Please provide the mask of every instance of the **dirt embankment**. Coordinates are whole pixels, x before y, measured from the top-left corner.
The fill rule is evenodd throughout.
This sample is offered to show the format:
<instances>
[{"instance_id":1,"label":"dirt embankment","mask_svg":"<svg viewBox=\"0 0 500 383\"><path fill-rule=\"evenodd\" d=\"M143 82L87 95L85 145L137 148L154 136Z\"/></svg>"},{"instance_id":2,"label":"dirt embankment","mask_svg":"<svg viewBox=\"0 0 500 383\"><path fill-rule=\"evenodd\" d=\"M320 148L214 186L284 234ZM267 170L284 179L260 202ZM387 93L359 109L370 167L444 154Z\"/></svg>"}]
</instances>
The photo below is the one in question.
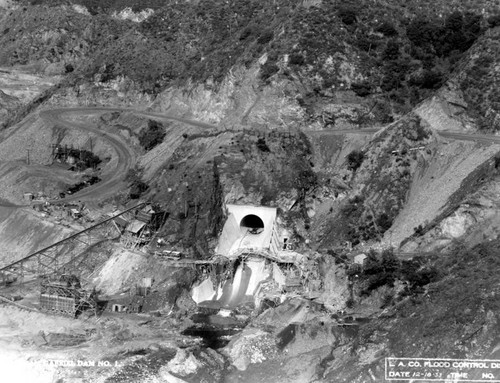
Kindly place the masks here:
<instances>
[{"instance_id":1,"label":"dirt embankment","mask_svg":"<svg viewBox=\"0 0 500 383\"><path fill-rule=\"evenodd\" d=\"M128 107L132 105L139 109L151 109L157 112L217 125L222 129L237 129L250 128L287 130L301 125L305 117L304 111L295 98L297 85L285 80L278 81L271 86L257 86L260 82L260 66L258 62L249 68L235 67L218 86L211 84L188 84L182 87L170 87L155 98L143 92L128 78L118 77L105 83L95 82L62 90L52 97L50 104L57 106L75 106L110 105ZM266 56L261 58L265 62Z\"/></svg>"},{"instance_id":2,"label":"dirt embankment","mask_svg":"<svg viewBox=\"0 0 500 383\"><path fill-rule=\"evenodd\" d=\"M499 151L500 147L496 145L486 146L471 142L451 141L447 144L441 143L434 155L420 164L418 171L413 179L406 204L385 236L386 241L395 245L399 244L406 238L414 234L416 228L421 225L424 227L443 214L448 207L455 205L455 209L458 201L450 201L455 196L461 193L462 197L475 191L477 179L473 185L463 184L465 180L486 162L494 157Z\"/></svg>"},{"instance_id":3,"label":"dirt embankment","mask_svg":"<svg viewBox=\"0 0 500 383\"><path fill-rule=\"evenodd\" d=\"M151 278L153 282L153 289L165 291L177 285L184 287L189 287L194 282L195 274L190 267L174 267L163 260L158 256L121 249L115 251L111 257L93 274L93 282L98 290L105 295L113 295L124 291L128 291L136 286L141 284L143 278ZM161 308L167 309L168 307Z\"/></svg>"},{"instance_id":4,"label":"dirt embankment","mask_svg":"<svg viewBox=\"0 0 500 383\"><path fill-rule=\"evenodd\" d=\"M39 116L32 114L20 123L0 133L0 162L4 162L4 173L8 175L0 191L0 197L15 203L22 203L22 192L43 192L53 198L58 196L58 192L64 191L81 179L82 175L60 168L49 171L43 167L55 163L53 156L53 145L70 148L80 149L88 151L99 157L101 161L97 169L97 175L104 180L90 189L99 188L98 198L108 197L122 189L118 181L122 179L135 160L135 153L125 144L126 138L108 131L107 126L95 128L94 114L99 115L104 111L90 111L77 113L56 111L41 111ZM97 195L85 190L78 194L78 199L93 198ZM47 176L47 183L40 179L42 173ZM93 172L92 168L88 170L89 174ZM17 187L18 194L13 193ZM15 182L12 186L8 181Z\"/></svg>"},{"instance_id":5,"label":"dirt embankment","mask_svg":"<svg viewBox=\"0 0 500 383\"><path fill-rule=\"evenodd\" d=\"M445 125L440 124L444 113L441 105L445 102L459 104L453 97L460 97L450 89L446 88L433 99L422 105L415 115L411 115L379 131L375 136L352 134L337 137L330 132L315 132L311 134L316 166L315 171L330 180L331 187L326 189L328 196L319 189L314 193L316 198L310 205L310 213L314 215L314 225L318 240L348 239L355 244L369 240L368 247L374 244L373 240L381 242L382 246L399 246L403 243L407 251L416 249L416 242L405 240L416 232L422 233L437 225L454 211L465 197L475 192L484 179L492 176L495 171L482 170L498 153L500 149L496 142L496 137L489 139L485 136L475 141L473 136L461 135L441 137L431 132L435 129L442 129L451 126L456 131L463 131L463 117L448 111ZM487 214L478 212L467 218L462 213L461 218L448 219L438 234L434 233L431 237L441 244L443 238L447 242L464 234L477 215ZM353 170L348 158L351 152L359 152L359 168ZM430 245L429 240L418 242L425 246Z\"/></svg>"},{"instance_id":6,"label":"dirt embankment","mask_svg":"<svg viewBox=\"0 0 500 383\"><path fill-rule=\"evenodd\" d=\"M500 216L497 211L500 204L498 196L498 191L500 187L499 180L497 153L494 157L478 166L461 180L460 184L449 198L446 203L439 208L434 219L430 221L428 225L423 225L416 230L414 235L403 242L403 249L410 251L416 249L427 251L442 248L444 252L455 240L462 241L469 247L476 245L488 240L490 241L497 238L500 231ZM453 191L453 185L445 185L450 187Z\"/></svg>"},{"instance_id":7,"label":"dirt embankment","mask_svg":"<svg viewBox=\"0 0 500 383\"><path fill-rule=\"evenodd\" d=\"M45 221L37 216L33 212L17 208L0 207L0 231L2 234L0 237L0 248L2 253L0 263L3 266L15 261L33 252L48 246L73 234L73 230ZM62 249L63 251L70 249Z\"/></svg>"},{"instance_id":8,"label":"dirt embankment","mask_svg":"<svg viewBox=\"0 0 500 383\"><path fill-rule=\"evenodd\" d=\"M68 172L65 168L57 166L30 165L20 162L0 162L0 177L2 180L2 186L0 186L0 201L3 200L5 205L13 204L18 205L25 205L29 203L24 197L24 193L32 193L43 192L43 194L52 198L58 196L59 192L63 191L70 185L80 182L81 176L74 172Z\"/></svg>"}]
</instances>

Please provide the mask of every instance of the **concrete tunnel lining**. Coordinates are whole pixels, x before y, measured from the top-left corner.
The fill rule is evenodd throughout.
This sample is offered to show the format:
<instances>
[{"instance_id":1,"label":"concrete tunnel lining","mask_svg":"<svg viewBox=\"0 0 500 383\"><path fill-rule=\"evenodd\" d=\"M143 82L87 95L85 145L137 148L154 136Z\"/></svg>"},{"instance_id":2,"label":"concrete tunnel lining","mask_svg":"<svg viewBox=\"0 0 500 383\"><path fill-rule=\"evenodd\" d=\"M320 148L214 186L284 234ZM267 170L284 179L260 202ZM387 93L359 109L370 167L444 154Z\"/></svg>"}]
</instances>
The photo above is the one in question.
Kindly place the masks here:
<instances>
[{"instance_id":1,"label":"concrete tunnel lining","mask_svg":"<svg viewBox=\"0 0 500 383\"><path fill-rule=\"evenodd\" d=\"M248 205L241 205L227 204L228 217L222 231L216 251L219 255L230 256L242 248L265 249L269 248L276 217L276 208ZM256 216L258 220L254 218L246 218L249 216Z\"/></svg>"},{"instance_id":2,"label":"concrete tunnel lining","mask_svg":"<svg viewBox=\"0 0 500 383\"><path fill-rule=\"evenodd\" d=\"M255 229L264 229L264 223L262 219L258 216L254 214L250 214L245 216L244 216L242 220L240 222L240 228Z\"/></svg>"}]
</instances>

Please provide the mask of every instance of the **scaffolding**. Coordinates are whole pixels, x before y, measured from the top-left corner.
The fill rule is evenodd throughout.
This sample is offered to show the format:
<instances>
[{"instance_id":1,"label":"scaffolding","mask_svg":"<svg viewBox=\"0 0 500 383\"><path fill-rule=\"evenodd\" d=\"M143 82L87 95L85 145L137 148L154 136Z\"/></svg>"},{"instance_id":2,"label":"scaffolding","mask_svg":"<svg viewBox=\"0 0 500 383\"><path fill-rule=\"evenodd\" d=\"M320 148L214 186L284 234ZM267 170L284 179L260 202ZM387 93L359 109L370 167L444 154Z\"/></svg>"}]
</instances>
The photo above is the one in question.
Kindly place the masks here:
<instances>
[{"instance_id":1,"label":"scaffolding","mask_svg":"<svg viewBox=\"0 0 500 383\"><path fill-rule=\"evenodd\" d=\"M83 311L90 311L91 314L96 315L97 311L96 294L81 288L78 283L73 282L78 280L76 277L72 279L65 279L64 275L57 281L44 280L41 285L40 304L40 309L44 311L66 316L75 317Z\"/></svg>"},{"instance_id":2,"label":"scaffolding","mask_svg":"<svg viewBox=\"0 0 500 383\"><path fill-rule=\"evenodd\" d=\"M79 260L78 267L85 266L86 258L81 256L81 254L74 254L70 251L65 251L69 245L76 244L88 248L106 239L91 233L103 225L110 223L116 218L132 210L145 205L145 203L141 203L137 205L81 231L16 261L6 265L0 268L0 273L6 273L23 282L25 276L30 277L36 277L60 274L69 266L76 267L75 261Z\"/></svg>"}]
</instances>

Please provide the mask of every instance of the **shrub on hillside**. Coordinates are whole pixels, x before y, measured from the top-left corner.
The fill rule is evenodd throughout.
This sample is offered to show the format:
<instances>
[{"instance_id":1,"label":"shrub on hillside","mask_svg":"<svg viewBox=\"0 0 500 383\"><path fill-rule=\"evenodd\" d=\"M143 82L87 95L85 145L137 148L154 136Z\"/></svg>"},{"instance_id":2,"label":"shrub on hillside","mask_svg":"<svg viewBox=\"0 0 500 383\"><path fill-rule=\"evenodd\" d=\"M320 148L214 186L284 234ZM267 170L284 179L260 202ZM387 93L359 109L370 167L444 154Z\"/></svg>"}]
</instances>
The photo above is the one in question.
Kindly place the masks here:
<instances>
[{"instance_id":1,"label":"shrub on hillside","mask_svg":"<svg viewBox=\"0 0 500 383\"><path fill-rule=\"evenodd\" d=\"M441 275L436 267L432 265L424 264L426 261L422 258L400 261L395 254L393 248L383 250L379 255L374 250L368 251L361 273L359 273L361 286L360 295L368 295L373 291L380 287L385 286L392 287L397 280L405 283L406 287L400 296L405 296L419 294L424 291L423 287L440 279Z\"/></svg>"},{"instance_id":2,"label":"shrub on hillside","mask_svg":"<svg viewBox=\"0 0 500 383\"><path fill-rule=\"evenodd\" d=\"M367 81L361 81L363 82L355 83L351 84L351 88L356 94L357 95L361 97L365 97L371 94L372 92L370 83Z\"/></svg>"},{"instance_id":3,"label":"shrub on hillside","mask_svg":"<svg viewBox=\"0 0 500 383\"><path fill-rule=\"evenodd\" d=\"M292 65L302 65L305 63L305 59L304 58L301 54L297 53L292 53L289 57L289 64Z\"/></svg>"},{"instance_id":4,"label":"shrub on hillside","mask_svg":"<svg viewBox=\"0 0 500 383\"><path fill-rule=\"evenodd\" d=\"M337 15L341 20L344 24L349 25L356 23L357 19L357 12L355 8L351 5L343 5L345 6L341 6L338 10Z\"/></svg>"},{"instance_id":5,"label":"shrub on hillside","mask_svg":"<svg viewBox=\"0 0 500 383\"><path fill-rule=\"evenodd\" d=\"M354 150L348 154L347 159L347 165L350 170L355 171L360 167L365 157L364 153L362 151L358 150Z\"/></svg>"},{"instance_id":6,"label":"shrub on hillside","mask_svg":"<svg viewBox=\"0 0 500 383\"><path fill-rule=\"evenodd\" d=\"M268 29L269 30L265 30L258 39L257 42L262 45L266 44L270 42L274 36L274 35L273 31Z\"/></svg>"},{"instance_id":7,"label":"shrub on hillside","mask_svg":"<svg viewBox=\"0 0 500 383\"><path fill-rule=\"evenodd\" d=\"M151 149L160 144L163 140L166 134L165 130L162 124L158 122L153 120L149 120L147 128L143 129L139 134L139 142L142 147L147 151L151 150Z\"/></svg>"},{"instance_id":8,"label":"shrub on hillside","mask_svg":"<svg viewBox=\"0 0 500 383\"><path fill-rule=\"evenodd\" d=\"M424 228L421 224L414 228L414 236L419 237L425 234Z\"/></svg>"},{"instance_id":9,"label":"shrub on hillside","mask_svg":"<svg viewBox=\"0 0 500 383\"><path fill-rule=\"evenodd\" d=\"M410 79L409 84L417 86L424 89L435 89L439 88L442 84L443 80L443 75L441 72L434 70L424 70L420 76L416 77Z\"/></svg>"},{"instance_id":10,"label":"shrub on hillside","mask_svg":"<svg viewBox=\"0 0 500 383\"><path fill-rule=\"evenodd\" d=\"M318 181L316 173L308 167L301 169L301 170L297 169L297 175L293 182L294 187L300 192L298 193L309 191L317 185Z\"/></svg>"},{"instance_id":11,"label":"shrub on hillside","mask_svg":"<svg viewBox=\"0 0 500 383\"><path fill-rule=\"evenodd\" d=\"M355 45L362 50L366 52L376 52L377 47L380 45L383 40L384 39L381 39L375 35L359 34L356 39L355 44Z\"/></svg>"},{"instance_id":12,"label":"shrub on hillside","mask_svg":"<svg viewBox=\"0 0 500 383\"><path fill-rule=\"evenodd\" d=\"M261 66L261 71L260 76L262 80L267 82L272 75L276 74L279 70L279 68L274 61L273 61L269 59L266 63Z\"/></svg>"},{"instance_id":13,"label":"shrub on hillside","mask_svg":"<svg viewBox=\"0 0 500 383\"><path fill-rule=\"evenodd\" d=\"M136 168L134 169L129 169L124 180L129 184L130 188L129 197L132 199L138 199L144 192L148 190L149 186L144 182L143 183L140 173L142 172Z\"/></svg>"},{"instance_id":14,"label":"shrub on hillside","mask_svg":"<svg viewBox=\"0 0 500 383\"><path fill-rule=\"evenodd\" d=\"M385 286L392 287L398 276L400 266L400 262L395 255L393 249L382 250L380 257L373 251L369 252L364 264L363 272L365 287L361 292L361 295L368 295L372 291L380 287Z\"/></svg>"},{"instance_id":15,"label":"shrub on hillside","mask_svg":"<svg viewBox=\"0 0 500 383\"><path fill-rule=\"evenodd\" d=\"M433 43L436 39L440 32L440 29L438 25L426 17L417 17L412 20L406 29L406 34L408 38L414 45L418 47L422 47Z\"/></svg>"},{"instance_id":16,"label":"shrub on hillside","mask_svg":"<svg viewBox=\"0 0 500 383\"><path fill-rule=\"evenodd\" d=\"M99 164L101 163L101 159L98 156L91 152L85 150L81 150L79 154L79 159L77 163L77 167L81 169L91 168L96 169Z\"/></svg>"},{"instance_id":17,"label":"shrub on hillside","mask_svg":"<svg viewBox=\"0 0 500 383\"><path fill-rule=\"evenodd\" d=\"M351 218L356 215L356 216L360 215L359 212L362 208L363 207L364 199L362 196L357 195L352 198L348 200L346 204L342 206L341 211L344 217L349 218Z\"/></svg>"},{"instance_id":18,"label":"shrub on hillside","mask_svg":"<svg viewBox=\"0 0 500 383\"><path fill-rule=\"evenodd\" d=\"M400 44L395 40L389 40L386 47L382 53L382 59L388 61L396 60L399 57L400 53Z\"/></svg>"},{"instance_id":19,"label":"shrub on hillside","mask_svg":"<svg viewBox=\"0 0 500 383\"><path fill-rule=\"evenodd\" d=\"M250 24L241 31L239 38L240 41L246 40L248 38L253 35L257 35L259 30L258 26L254 24Z\"/></svg>"},{"instance_id":20,"label":"shrub on hillside","mask_svg":"<svg viewBox=\"0 0 500 383\"><path fill-rule=\"evenodd\" d=\"M383 23L379 25L376 29L377 32L384 34L384 36L391 37L398 35L398 33L393 24L387 21L384 21Z\"/></svg>"},{"instance_id":21,"label":"shrub on hillside","mask_svg":"<svg viewBox=\"0 0 500 383\"><path fill-rule=\"evenodd\" d=\"M491 29L492 28L500 26L500 14L496 15L494 15L490 17L487 19L488 25Z\"/></svg>"},{"instance_id":22,"label":"shrub on hillside","mask_svg":"<svg viewBox=\"0 0 500 383\"><path fill-rule=\"evenodd\" d=\"M365 275L375 275L381 273L383 270L380 260L378 257L376 252L372 250L368 252L367 257L364 262L362 270L364 276Z\"/></svg>"},{"instance_id":23,"label":"shrub on hillside","mask_svg":"<svg viewBox=\"0 0 500 383\"><path fill-rule=\"evenodd\" d=\"M398 78L392 75L387 75L383 77L380 85L381 89L385 92L390 92L391 90L395 90L399 88L401 84Z\"/></svg>"},{"instance_id":24,"label":"shrub on hillside","mask_svg":"<svg viewBox=\"0 0 500 383\"><path fill-rule=\"evenodd\" d=\"M354 299L350 298L348 299L347 299L345 304L347 308L351 309L355 306L355 302Z\"/></svg>"},{"instance_id":25,"label":"shrub on hillside","mask_svg":"<svg viewBox=\"0 0 500 383\"><path fill-rule=\"evenodd\" d=\"M376 221L379 228L384 232L388 230L392 225L392 220L386 213L382 213L377 219L377 221Z\"/></svg>"},{"instance_id":26,"label":"shrub on hillside","mask_svg":"<svg viewBox=\"0 0 500 383\"><path fill-rule=\"evenodd\" d=\"M259 150L263 152L270 152L270 150L264 138L259 138L256 143L256 145Z\"/></svg>"},{"instance_id":27,"label":"shrub on hillside","mask_svg":"<svg viewBox=\"0 0 500 383\"><path fill-rule=\"evenodd\" d=\"M381 254L381 263L382 269L386 272L391 273L395 273L399 271L400 263L395 254L393 248L387 248L389 249L384 249Z\"/></svg>"},{"instance_id":28,"label":"shrub on hillside","mask_svg":"<svg viewBox=\"0 0 500 383\"><path fill-rule=\"evenodd\" d=\"M420 291L421 291L422 287L428 284L436 281L440 279L440 274L437 268L433 266L424 266L423 268L420 262L412 259L413 260L406 260L401 262L400 273L400 279L407 282L408 286L402 295L412 295Z\"/></svg>"},{"instance_id":29,"label":"shrub on hillside","mask_svg":"<svg viewBox=\"0 0 500 383\"><path fill-rule=\"evenodd\" d=\"M417 117L409 120L408 123L404 128L403 133L404 137L410 140L415 141L421 141L429 138L429 131L421 124L421 120Z\"/></svg>"}]
</instances>

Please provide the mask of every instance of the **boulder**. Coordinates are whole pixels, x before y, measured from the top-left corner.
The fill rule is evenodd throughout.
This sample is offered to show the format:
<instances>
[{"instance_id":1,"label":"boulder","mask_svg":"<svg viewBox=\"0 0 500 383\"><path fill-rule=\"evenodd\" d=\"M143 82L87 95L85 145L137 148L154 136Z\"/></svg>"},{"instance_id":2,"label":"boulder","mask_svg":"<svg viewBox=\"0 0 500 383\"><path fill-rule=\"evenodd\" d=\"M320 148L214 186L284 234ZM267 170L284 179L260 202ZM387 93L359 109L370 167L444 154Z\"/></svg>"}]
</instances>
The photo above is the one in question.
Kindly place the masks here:
<instances>
[{"instance_id":1,"label":"boulder","mask_svg":"<svg viewBox=\"0 0 500 383\"><path fill-rule=\"evenodd\" d=\"M162 380L162 382L169 383L187 383L186 381L175 376L169 373L165 367L161 367L159 371L159 375Z\"/></svg>"},{"instance_id":2,"label":"boulder","mask_svg":"<svg viewBox=\"0 0 500 383\"><path fill-rule=\"evenodd\" d=\"M253 321L254 325L269 329L275 332L279 332L292 323L303 323L316 317L324 316L323 305L309 300L297 297L295 298L288 299L280 305L274 308L270 308L265 311L257 318Z\"/></svg>"},{"instance_id":3,"label":"boulder","mask_svg":"<svg viewBox=\"0 0 500 383\"><path fill-rule=\"evenodd\" d=\"M176 303L176 305L181 312L193 312L196 310L197 306L196 302L193 299L188 292L184 291L181 295L181 296L177 298Z\"/></svg>"},{"instance_id":4,"label":"boulder","mask_svg":"<svg viewBox=\"0 0 500 383\"><path fill-rule=\"evenodd\" d=\"M228 356L231 362L237 369L242 371L246 370L249 365L253 363L260 363L274 356L277 351L276 344L273 336L266 332L259 329L251 328L246 330L234 337L222 351L226 355Z\"/></svg>"},{"instance_id":5,"label":"boulder","mask_svg":"<svg viewBox=\"0 0 500 383\"><path fill-rule=\"evenodd\" d=\"M277 344L278 348L289 356L298 356L323 347L334 346L347 341L344 328L340 328L326 316L322 318L315 318L305 323L297 324L291 324L277 334Z\"/></svg>"},{"instance_id":6,"label":"boulder","mask_svg":"<svg viewBox=\"0 0 500 383\"><path fill-rule=\"evenodd\" d=\"M190 352L189 352L184 349L178 349L178 350L174 358L167 363L166 370L169 372L182 376L186 376L191 374L195 374L199 368L203 366L203 363L197 360L195 356Z\"/></svg>"},{"instance_id":7,"label":"boulder","mask_svg":"<svg viewBox=\"0 0 500 383\"><path fill-rule=\"evenodd\" d=\"M36 346L39 347L43 346L47 344L47 340L45 339L45 335L44 331L40 331L37 335L35 335L33 340Z\"/></svg>"}]
</instances>

